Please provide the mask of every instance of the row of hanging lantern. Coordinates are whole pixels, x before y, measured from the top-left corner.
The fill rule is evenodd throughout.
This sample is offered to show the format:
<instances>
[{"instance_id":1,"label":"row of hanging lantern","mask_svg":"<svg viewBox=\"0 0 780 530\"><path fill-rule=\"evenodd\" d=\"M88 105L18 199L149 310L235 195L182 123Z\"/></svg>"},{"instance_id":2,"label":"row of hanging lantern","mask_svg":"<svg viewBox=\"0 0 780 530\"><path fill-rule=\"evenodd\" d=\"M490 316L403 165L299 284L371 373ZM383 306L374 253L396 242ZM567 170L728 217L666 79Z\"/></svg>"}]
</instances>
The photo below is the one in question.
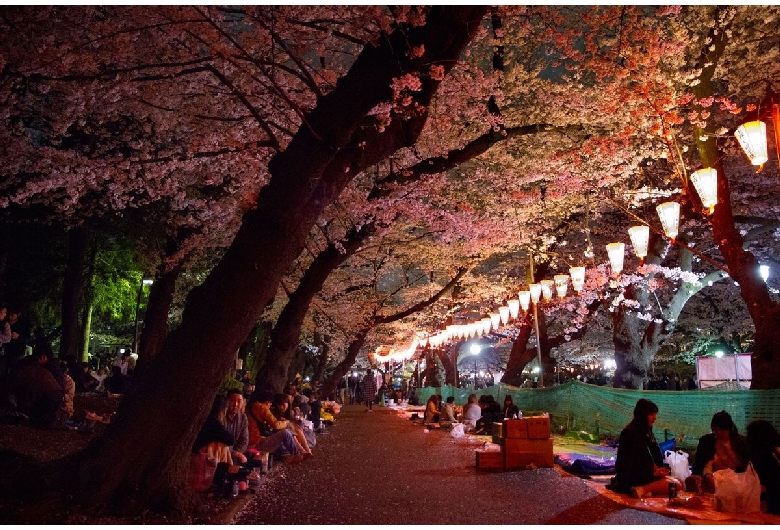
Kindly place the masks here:
<instances>
[{"instance_id":1,"label":"row of hanging lantern","mask_svg":"<svg viewBox=\"0 0 780 530\"><path fill-rule=\"evenodd\" d=\"M766 124L761 121L753 121L741 125L735 130L735 135L740 145L753 165L762 166L768 159L768 152L766 130ZM701 201L703 207L712 215L717 201L718 174L716 169L708 167L697 170L691 174L690 180ZM680 203L670 201L658 205L656 209L665 235L673 241L679 234ZM631 226L628 231L636 256L643 260L647 254L649 238L649 227L645 225ZM612 271L616 275L621 272L623 267L624 247L622 243L611 243L606 246Z\"/></svg>"},{"instance_id":2,"label":"row of hanging lantern","mask_svg":"<svg viewBox=\"0 0 780 530\"><path fill-rule=\"evenodd\" d=\"M520 308L527 313L531 303L537 304L542 297L548 303L552 298L554 289L559 298L564 298L567 292L569 277L576 294L584 288L586 267L582 266L570 267L569 275L561 274L555 275L554 280L542 280L537 284L530 284L528 290L519 291L518 299L511 299L495 313L478 321L467 324L455 324L448 326L445 330L416 342L411 351L418 345L425 347L427 343L432 347L438 347L453 339L468 339L486 335L504 325L508 324L509 320L518 318ZM740 145L753 165L762 166L768 159L766 124L761 121L752 121L739 126L735 131L735 135ZM717 170L713 168L702 168L691 174L690 180L700 199L703 207L712 214L717 203ZM658 205L656 209L665 235L673 241L679 235L680 203L669 201ZM629 228L628 232L635 254L642 262L648 253L649 235L649 225L637 225ZM617 276L623 269L625 247L623 243L617 242L606 245L612 273ZM409 355L410 350L406 350L404 356ZM780 120L776 115L775 122ZM776 131L779 139L780 131Z\"/></svg>"}]
</instances>

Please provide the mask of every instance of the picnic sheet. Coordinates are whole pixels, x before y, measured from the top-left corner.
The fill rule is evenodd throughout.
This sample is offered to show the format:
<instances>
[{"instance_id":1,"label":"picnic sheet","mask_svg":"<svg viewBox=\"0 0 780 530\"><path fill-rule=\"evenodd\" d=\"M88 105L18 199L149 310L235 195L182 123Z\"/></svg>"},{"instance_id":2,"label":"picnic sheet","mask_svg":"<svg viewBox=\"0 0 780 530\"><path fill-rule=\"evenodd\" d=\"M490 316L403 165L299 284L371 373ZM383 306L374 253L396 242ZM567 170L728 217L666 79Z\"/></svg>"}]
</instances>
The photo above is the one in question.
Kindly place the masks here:
<instances>
[{"instance_id":1,"label":"picnic sheet","mask_svg":"<svg viewBox=\"0 0 780 530\"><path fill-rule=\"evenodd\" d=\"M628 495L610 491L605 487L608 482L602 476L597 480L585 480L589 487L617 503L634 509L653 512L686 519L693 524L735 524L739 523L758 524L780 524L780 516L762 513L740 514L725 513L716 511L714 507L714 496L705 494L699 496L703 503L703 507L699 509L670 505L668 498L661 496L656 496L648 498L638 499L633 498ZM677 496L686 499L694 494L681 491Z\"/></svg>"}]
</instances>

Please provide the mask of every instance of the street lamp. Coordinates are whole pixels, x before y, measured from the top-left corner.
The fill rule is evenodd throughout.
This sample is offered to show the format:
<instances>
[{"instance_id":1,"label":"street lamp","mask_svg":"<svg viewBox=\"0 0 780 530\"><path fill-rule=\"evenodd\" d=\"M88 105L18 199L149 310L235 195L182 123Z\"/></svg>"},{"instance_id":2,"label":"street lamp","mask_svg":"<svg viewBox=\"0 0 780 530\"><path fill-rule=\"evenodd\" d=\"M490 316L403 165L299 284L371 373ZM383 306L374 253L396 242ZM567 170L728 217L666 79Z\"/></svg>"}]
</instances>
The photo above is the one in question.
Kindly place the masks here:
<instances>
[{"instance_id":1,"label":"street lamp","mask_svg":"<svg viewBox=\"0 0 780 530\"><path fill-rule=\"evenodd\" d=\"M154 281L151 279L142 279L139 288L137 296L137 301L135 311L134 334L133 349L133 353L138 354L139 332L139 315L140 305L142 297L144 285L151 285Z\"/></svg>"}]
</instances>

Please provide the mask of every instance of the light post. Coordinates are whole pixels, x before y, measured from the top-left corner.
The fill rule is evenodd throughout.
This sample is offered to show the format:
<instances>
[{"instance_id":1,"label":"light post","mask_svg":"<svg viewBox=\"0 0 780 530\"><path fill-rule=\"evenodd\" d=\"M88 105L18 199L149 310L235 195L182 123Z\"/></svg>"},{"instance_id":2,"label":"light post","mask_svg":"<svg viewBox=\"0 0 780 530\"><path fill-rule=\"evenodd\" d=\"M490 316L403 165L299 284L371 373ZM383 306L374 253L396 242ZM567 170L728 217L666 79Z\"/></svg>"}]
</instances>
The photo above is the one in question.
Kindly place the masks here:
<instances>
[{"instance_id":1,"label":"light post","mask_svg":"<svg viewBox=\"0 0 780 530\"><path fill-rule=\"evenodd\" d=\"M142 279L139 288L137 296L137 301L135 311L134 334L133 348L132 352L138 355L139 331L139 315L140 305L142 297L144 285L151 285L154 281L150 279Z\"/></svg>"},{"instance_id":2,"label":"light post","mask_svg":"<svg viewBox=\"0 0 780 530\"><path fill-rule=\"evenodd\" d=\"M481 346L475 343L470 346L470 352L473 357L474 355L474 391L477 387L477 357L481 350Z\"/></svg>"}]
</instances>

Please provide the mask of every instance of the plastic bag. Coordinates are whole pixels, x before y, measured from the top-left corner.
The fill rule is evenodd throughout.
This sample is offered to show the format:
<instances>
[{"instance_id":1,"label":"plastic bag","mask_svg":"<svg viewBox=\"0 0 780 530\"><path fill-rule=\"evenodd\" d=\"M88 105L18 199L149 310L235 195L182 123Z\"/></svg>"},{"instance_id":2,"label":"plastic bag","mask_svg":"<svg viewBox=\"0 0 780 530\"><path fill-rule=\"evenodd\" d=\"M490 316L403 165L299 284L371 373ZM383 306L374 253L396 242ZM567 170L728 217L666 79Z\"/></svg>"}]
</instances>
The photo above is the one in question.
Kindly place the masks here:
<instances>
[{"instance_id":1,"label":"plastic bag","mask_svg":"<svg viewBox=\"0 0 780 530\"><path fill-rule=\"evenodd\" d=\"M713 478L715 486L715 502L716 510L723 512L745 514L760 511L760 502L761 486L759 478L750 462L745 472L739 473L731 469L720 470L713 473Z\"/></svg>"},{"instance_id":2,"label":"plastic bag","mask_svg":"<svg viewBox=\"0 0 780 530\"><path fill-rule=\"evenodd\" d=\"M691 472L689 468L688 453L679 450L677 451L666 451L664 454L664 462L670 466L671 476L678 479L683 483L687 477L691 475Z\"/></svg>"},{"instance_id":3,"label":"plastic bag","mask_svg":"<svg viewBox=\"0 0 780 530\"><path fill-rule=\"evenodd\" d=\"M189 470L189 480L191 485L195 491L200 492L208 490L212 485L217 465L216 459L203 450L197 454L192 455Z\"/></svg>"},{"instance_id":4,"label":"plastic bag","mask_svg":"<svg viewBox=\"0 0 780 530\"><path fill-rule=\"evenodd\" d=\"M456 439L463 438L465 435L464 429L464 425L460 423L456 423L455 425L454 423L450 432L451 436Z\"/></svg>"}]
</instances>

